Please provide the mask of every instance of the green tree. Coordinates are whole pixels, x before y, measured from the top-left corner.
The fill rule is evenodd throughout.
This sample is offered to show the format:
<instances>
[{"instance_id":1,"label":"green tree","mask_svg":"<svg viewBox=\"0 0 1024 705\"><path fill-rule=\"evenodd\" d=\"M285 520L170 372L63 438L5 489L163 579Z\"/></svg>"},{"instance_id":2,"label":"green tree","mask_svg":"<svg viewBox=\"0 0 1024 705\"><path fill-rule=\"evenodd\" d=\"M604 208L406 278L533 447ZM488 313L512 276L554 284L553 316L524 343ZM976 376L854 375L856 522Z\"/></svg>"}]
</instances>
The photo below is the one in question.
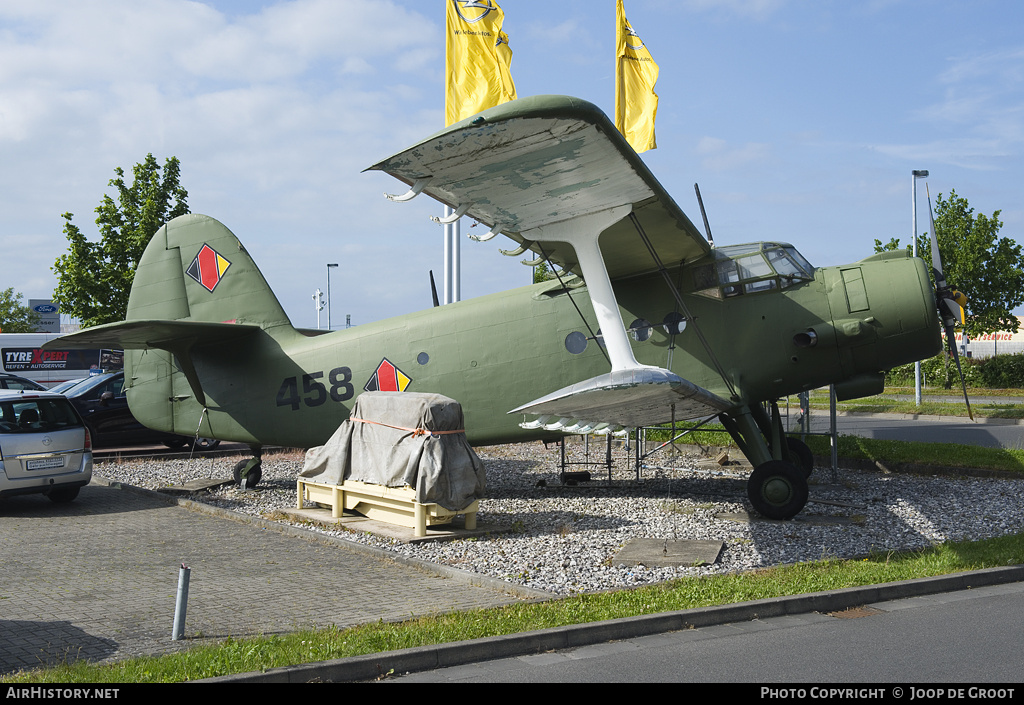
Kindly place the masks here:
<instances>
[{"instance_id":1,"label":"green tree","mask_svg":"<svg viewBox=\"0 0 1024 705\"><path fill-rule=\"evenodd\" d=\"M21 303L23 296L20 292L15 294L13 287L0 292L0 331L7 333L21 333L34 332L39 317L27 306Z\"/></svg>"},{"instance_id":2,"label":"green tree","mask_svg":"<svg viewBox=\"0 0 1024 705\"><path fill-rule=\"evenodd\" d=\"M1018 322L1012 311L1024 303L1024 257L1021 246L1011 239L997 236L1003 224L999 219L999 209L990 216L975 213L966 200L952 190L945 200L940 193L936 198L934 220L943 273L948 284L963 292L967 299L966 332L970 337L1004 330L1018 331ZM918 253L926 262L931 265L931 247L929 231L919 235ZM899 239L893 238L885 245L875 239L875 252L899 249Z\"/></svg>"},{"instance_id":3,"label":"green tree","mask_svg":"<svg viewBox=\"0 0 1024 705\"><path fill-rule=\"evenodd\" d=\"M151 153L144 161L134 166L132 185L125 185L123 169L115 168L116 178L110 180L108 185L116 188L117 202L107 194L95 210L100 234L99 242L89 241L72 222L73 214L69 212L62 215L65 220L64 231L69 243L69 251L57 259L52 270L59 278L53 297L63 311L79 319L84 327L123 320L126 314L128 299L138 261L155 232L166 222L188 212L187 191L180 186L180 163L176 157L167 158L161 175L161 167Z\"/></svg>"}]
</instances>

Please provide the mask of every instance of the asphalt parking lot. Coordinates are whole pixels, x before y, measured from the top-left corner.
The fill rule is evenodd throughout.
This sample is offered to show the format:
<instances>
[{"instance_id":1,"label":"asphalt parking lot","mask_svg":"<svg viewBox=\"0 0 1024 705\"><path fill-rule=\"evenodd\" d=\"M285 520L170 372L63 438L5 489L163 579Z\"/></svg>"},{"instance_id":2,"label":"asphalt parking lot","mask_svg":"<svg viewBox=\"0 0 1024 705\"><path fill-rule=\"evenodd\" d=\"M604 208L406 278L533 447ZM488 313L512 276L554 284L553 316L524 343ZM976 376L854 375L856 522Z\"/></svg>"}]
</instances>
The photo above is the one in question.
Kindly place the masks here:
<instances>
[{"instance_id":1,"label":"asphalt parking lot","mask_svg":"<svg viewBox=\"0 0 1024 705\"><path fill-rule=\"evenodd\" d=\"M57 505L40 495L7 498L0 502L0 533L4 538L0 584L0 674L73 660L112 661L137 655L166 653L216 639L295 631L305 627L340 626L512 603L525 597L503 590L503 585L409 561L390 560L372 551L265 522L233 520L215 510L199 510L152 493L106 485L95 479L72 504ZM184 641L171 640L180 565L191 568Z\"/></svg>"}]
</instances>

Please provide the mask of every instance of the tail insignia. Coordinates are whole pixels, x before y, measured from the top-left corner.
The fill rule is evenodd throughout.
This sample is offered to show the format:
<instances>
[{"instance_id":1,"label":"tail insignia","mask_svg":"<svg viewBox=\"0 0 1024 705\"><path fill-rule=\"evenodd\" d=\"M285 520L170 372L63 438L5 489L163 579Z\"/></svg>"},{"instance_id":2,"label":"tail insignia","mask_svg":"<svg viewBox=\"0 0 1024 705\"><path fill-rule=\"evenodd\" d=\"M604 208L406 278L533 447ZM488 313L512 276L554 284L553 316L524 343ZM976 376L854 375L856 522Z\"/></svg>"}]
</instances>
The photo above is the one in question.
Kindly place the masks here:
<instances>
[{"instance_id":1,"label":"tail insignia","mask_svg":"<svg viewBox=\"0 0 1024 705\"><path fill-rule=\"evenodd\" d=\"M364 387L364 391L405 391L412 380L393 364L385 358L378 366L368 382Z\"/></svg>"},{"instance_id":2,"label":"tail insignia","mask_svg":"<svg viewBox=\"0 0 1024 705\"><path fill-rule=\"evenodd\" d=\"M186 271L188 275L212 293L232 263L214 250L209 245L204 244Z\"/></svg>"}]
</instances>

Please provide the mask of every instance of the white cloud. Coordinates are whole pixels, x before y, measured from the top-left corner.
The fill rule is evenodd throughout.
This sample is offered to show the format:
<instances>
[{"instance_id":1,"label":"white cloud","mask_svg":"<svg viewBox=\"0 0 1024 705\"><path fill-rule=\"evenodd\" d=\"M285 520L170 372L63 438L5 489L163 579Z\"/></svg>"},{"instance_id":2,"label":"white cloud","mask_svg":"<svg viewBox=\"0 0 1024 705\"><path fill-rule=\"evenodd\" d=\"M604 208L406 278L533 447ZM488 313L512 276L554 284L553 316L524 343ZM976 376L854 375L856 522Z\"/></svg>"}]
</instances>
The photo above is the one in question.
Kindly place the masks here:
<instances>
[{"instance_id":1,"label":"white cloud","mask_svg":"<svg viewBox=\"0 0 1024 705\"><path fill-rule=\"evenodd\" d=\"M739 169L767 161L773 153L769 144L749 142L735 147L723 139L705 136L698 141L696 152L701 159L701 164L703 168L713 171L726 171Z\"/></svg>"},{"instance_id":2,"label":"white cloud","mask_svg":"<svg viewBox=\"0 0 1024 705\"><path fill-rule=\"evenodd\" d=\"M928 122L959 131L976 139L978 143L987 145L985 150L992 156L999 156L1010 149L1010 145L1024 144L1024 47L1014 47L998 51L952 59L948 68L938 77L938 83L944 87L943 98L920 112L919 117Z\"/></svg>"},{"instance_id":3,"label":"white cloud","mask_svg":"<svg viewBox=\"0 0 1024 705\"><path fill-rule=\"evenodd\" d=\"M7 169L0 173L0 240L33 248L20 258L29 265L7 284L32 296L47 296L55 283L48 268L64 248L59 214L71 210L84 233L95 237L92 214L117 166L128 170L151 152L160 162L173 155L182 160L182 181L193 209L219 217L266 258L261 264L269 280L281 286L286 307L306 280L294 272L308 265L308 252L329 250L325 241L381 219L382 204L355 207L375 180L359 174L368 164L436 130L442 122L439 87L436 111L402 108L412 96L422 103L423 85L439 76L443 62L441 23L417 14L418 4L363 0L302 0L242 8L242 14L227 14L206 4L176 0L81 0L71 3L42 0L31 3L0 3L0 145ZM282 231L289 235L284 256L275 256ZM294 237L302 238L308 251L296 249Z\"/></svg>"}]
</instances>

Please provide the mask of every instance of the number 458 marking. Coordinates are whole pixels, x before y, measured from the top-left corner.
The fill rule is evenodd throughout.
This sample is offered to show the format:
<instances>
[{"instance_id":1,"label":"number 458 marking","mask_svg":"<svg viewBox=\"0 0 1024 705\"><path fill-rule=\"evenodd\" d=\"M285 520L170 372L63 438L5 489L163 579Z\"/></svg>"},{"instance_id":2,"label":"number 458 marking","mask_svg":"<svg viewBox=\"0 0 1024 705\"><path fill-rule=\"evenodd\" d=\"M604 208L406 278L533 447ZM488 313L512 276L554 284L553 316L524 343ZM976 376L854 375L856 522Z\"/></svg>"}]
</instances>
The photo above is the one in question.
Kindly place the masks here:
<instances>
[{"instance_id":1,"label":"number 458 marking","mask_svg":"<svg viewBox=\"0 0 1024 705\"><path fill-rule=\"evenodd\" d=\"M298 376L294 376L284 379L277 393L276 406L290 406L293 411L298 410L303 402L310 407L315 407L324 404L329 398L337 403L353 398L354 389L351 383L352 375L350 368L346 367L340 367L331 370L328 375L329 389L319 380L325 376L323 371L302 374L302 396L300 396Z\"/></svg>"}]
</instances>

